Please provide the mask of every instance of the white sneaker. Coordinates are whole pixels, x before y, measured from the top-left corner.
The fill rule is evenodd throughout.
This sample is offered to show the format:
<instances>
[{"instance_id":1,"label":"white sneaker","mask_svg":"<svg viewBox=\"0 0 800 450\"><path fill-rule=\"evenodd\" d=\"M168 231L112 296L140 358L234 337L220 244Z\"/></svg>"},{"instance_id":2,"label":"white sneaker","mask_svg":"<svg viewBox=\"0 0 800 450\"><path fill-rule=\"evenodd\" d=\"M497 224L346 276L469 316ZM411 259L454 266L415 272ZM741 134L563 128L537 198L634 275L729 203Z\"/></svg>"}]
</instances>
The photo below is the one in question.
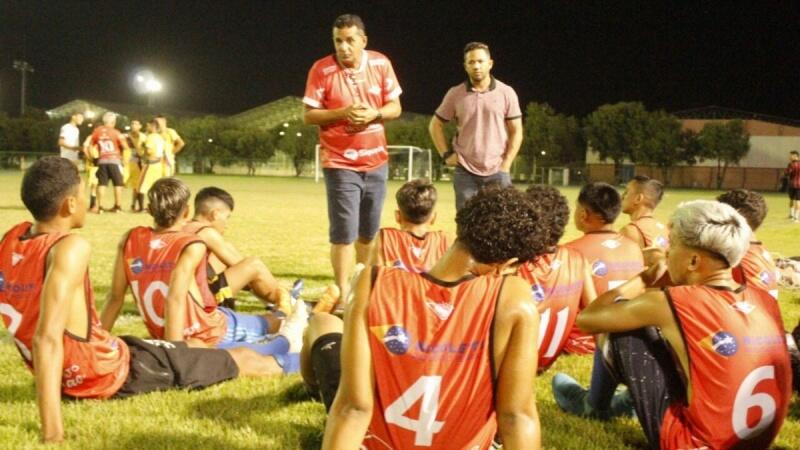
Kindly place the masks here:
<instances>
[{"instance_id":1,"label":"white sneaker","mask_svg":"<svg viewBox=\"0 0 800 450\"><path fill-rule=\"evenodd\" d=\"M308 324L308 320L309 314L304 301L297 301L291 313L283 322L277 334L285 337L290 343L289 353L299 353L303 346L303 333Z\"/></svg>"}]
</instances>

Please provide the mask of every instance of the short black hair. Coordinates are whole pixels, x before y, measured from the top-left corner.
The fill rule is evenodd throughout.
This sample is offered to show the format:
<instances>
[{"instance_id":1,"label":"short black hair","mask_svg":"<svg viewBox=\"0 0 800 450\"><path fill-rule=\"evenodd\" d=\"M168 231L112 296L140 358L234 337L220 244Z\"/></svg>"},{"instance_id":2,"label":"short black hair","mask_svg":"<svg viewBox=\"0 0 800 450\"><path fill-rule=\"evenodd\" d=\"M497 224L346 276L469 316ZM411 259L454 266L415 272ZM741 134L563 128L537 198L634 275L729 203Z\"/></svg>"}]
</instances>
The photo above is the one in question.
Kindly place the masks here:
<instances>
[{"instance_id":1,"label":"short black hair","mask_svg":"<svg viewBox=\"0 0 800 450\"><path fill-rule=\"evenodd\" d=\"M763 196L756 192L745 189L734 189L717 196L717 201L727 204L734 208L740 214L744 217L753 231L759 228L768 212L768 208Z\"/></svg>"},{"instance_id":2,"label":"short black hair","mask_svg":"<svg viewBox=\"0 0 800 450\"><path fill-rule=\"evenodd\" d=\"M537 207L529 200L528 195L512 187L493 187L483 189L469 199L456 214L457 238L467 249L475 260L480 263L500 263L516 257L521 264L547 252L548 228Z\"/></svg>"},{"instance_id":3,"label":"short black hair","mask_svg":"<svg viewBox=\"0 0 800 450\"><path fill-rule=\"evenodd\" d=\"M148 200L148 211L153 218L156 224L160 227L167 228L174 225L188 205L191 193L187 185L176 178L169 177L157 180L150 189L147 194Z\"/></svg>"},{"instance_id":4,"label":"short black hair","mask_svg":"<svg viewBox=\"0 0 800 450\"><path fill-rule=\"evenodd\" d=\"M475 42L470 42L466 44L464 48L463 53L465 55L471 51L476 50L484 50L487 54L491 55L490 50L488 45L482 42L473 41Z\"/></svg>"},{"instance_id":5,"label":"short black hair","mask_svg":"<svg viewBox=\"0 0 800 450\"><path fill-rule=\"evenodd\" d=\"M799 152L795 150L796 151L791 151L790 154L796 156L800 156L800 152Z\"/></svg>"},{"instance_id":6,"label":"short black hair","mask_svg":"<svg viewBox=\"0 0 800 450\"><path fill-rule=\"evenodd\" d=\"M358 15L352 14L342 14L335 19L333 24L333 28L339 29L352 27L354 26L358 28L363 34L366 34L365 26L362 20Z\"/></svg>"},{"instance_id":7,"label":"short black hair","mask_svg":"<svg viewBox=\"0 0 800 450\"><path fill-rule=\"evenodd\" d=\"M218 201L224 203L232 212L234 209L234 200L230 193L220 188L211 186L212 187L206 187L197 192L194 201L194 206L195 214L206 214L210 211L211 201Z\"/></svg>"},{"instance_id":8,"label":"short black hair","mask_svg":"<svg viewBox=\"0 0 800 450\"><path fill-rule=\"evenodd\" d=\"M606 224L610 224L614 222L618 216L621 210L621 199L620 195L616 189L608 183L600 182L593 182L583 186L578 197L578 203L591 212L600 216Z\"/></svg>"},{"instance_id":9,"label":"short black hair","mask_svg":"<svg viewBox=\"0 0 800 450\"><path fill-rule=\"evenodd\" d=\"M636 175L630 180L637 185L639 192L643 194L647 202L649 207L655 209L662 200L664 192L664 186L662 182L658 180L645 175Z\"/></svg>"},{"instance_id":10,"label":"short black hair","mask_svg":"<svg viewBox=\"0 0 800 450\"><path fill-rule=\"evenodd\" d=\"M570 210L567 198L557 189L549 185L539 184L535 184L528 187L526 191L532 203L538 207L543 220L549 228L549 238L546 243L550 251L554 251L559 241L565 232L565 228L569 221Z\"/></svg>"},{"instance_id":11,"label":"short black hair","mask_svg":"<svg viewBox=\"0 0 800 450\"><path fill-rule=\"evenodd\" d=\"M428 179L417 179L405 183L397 192L395 197L399 208L405 219L414 224L421 224L428 220L433 212L437 199L437 191L434 185Z\"/></svg>"},{"instance_id":12,"label":"short black hair","mask_svg":"<svg viewBox=\"0 0 800 450\"><path fill-rule=\"evenodd\" d=\"M57 214L62 202L67 195L75 193L81 180L76 166L67 159L56 156L46 156L33 163L26 171L22 180L20 192L22 201L28 210L37 221L46 221L52 218Z\"/></svg>"}]
</instances>

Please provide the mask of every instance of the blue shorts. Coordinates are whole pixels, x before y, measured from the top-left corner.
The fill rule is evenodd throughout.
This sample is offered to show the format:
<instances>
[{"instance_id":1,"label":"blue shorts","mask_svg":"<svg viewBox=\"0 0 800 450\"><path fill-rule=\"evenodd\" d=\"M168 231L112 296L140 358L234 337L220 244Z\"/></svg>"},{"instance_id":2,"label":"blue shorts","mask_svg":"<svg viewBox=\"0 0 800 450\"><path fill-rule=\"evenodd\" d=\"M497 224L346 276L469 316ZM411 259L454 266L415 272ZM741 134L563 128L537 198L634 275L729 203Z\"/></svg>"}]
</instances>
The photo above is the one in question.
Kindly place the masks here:
<instances>
[{"instance_id":1,"label":"blue shorts","mask_svg":"<svg viewBox=\"0 0 800 450\"><path fill-rule=\"evenodd\" d=\"M226 316L227 322L227 330L225 335L220 343L229 343L238 342L253 343L262 341L268 337L269 331L269 325L267 321L264 317L257 315L241 314L224 307L217 308Z\"/></svg>"},{"instance_id":2,"label":"blue shorts","mask_svg":"<svg viewBox=\"0 0 800 450\"><path fill-rule=\"evenodd\" d=\"M359 237L369 240L373 239L379 230L382 209L386 193L386 184L388 172L388 163L369 172L360 172L344 169L324 169L326 188L329 224L329 241L333 244L351 244Z\"/></svg>"}]
</instances>

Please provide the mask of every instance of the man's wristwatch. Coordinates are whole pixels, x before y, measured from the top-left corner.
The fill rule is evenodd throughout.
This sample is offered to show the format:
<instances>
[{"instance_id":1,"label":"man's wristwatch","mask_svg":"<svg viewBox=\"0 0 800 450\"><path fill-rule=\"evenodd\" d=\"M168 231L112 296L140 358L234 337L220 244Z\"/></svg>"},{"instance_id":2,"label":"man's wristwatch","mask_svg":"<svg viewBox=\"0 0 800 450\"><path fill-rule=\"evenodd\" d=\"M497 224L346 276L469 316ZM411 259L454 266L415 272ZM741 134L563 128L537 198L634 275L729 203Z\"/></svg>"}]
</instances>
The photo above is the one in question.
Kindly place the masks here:
<instances>
[{"instance_id":1,"label":"man's wristwatch","mask_svg":"<svg viewBox=\"0 0 800 450\"><path fill-rule=\"evenodd\" d=\"M441 157L443 161L443 162L447 160L451 156L456 153L455 152L455 151L451 149L450 149L441 154Z\"/></svg>"}]
</instances>

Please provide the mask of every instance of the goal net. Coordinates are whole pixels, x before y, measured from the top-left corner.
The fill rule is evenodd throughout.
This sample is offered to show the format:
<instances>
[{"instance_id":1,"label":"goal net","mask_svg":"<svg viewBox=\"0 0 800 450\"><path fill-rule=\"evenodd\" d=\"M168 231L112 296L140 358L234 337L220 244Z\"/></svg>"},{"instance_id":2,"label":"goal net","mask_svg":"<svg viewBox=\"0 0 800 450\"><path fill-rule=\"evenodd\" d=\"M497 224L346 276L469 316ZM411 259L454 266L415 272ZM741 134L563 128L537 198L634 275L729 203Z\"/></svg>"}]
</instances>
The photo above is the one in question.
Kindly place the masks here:
<instances>
[{"instance_id":1,"label":"goal net","mask_svg":"<svg viewBox=\"0 0 800 450\"><path fill-rule=\"evenodd\" d=\"M397 145L388 145L388 151L389 157L388 178L402 180L410 181L417 178L432 178L432 154L430 149L423 149L415 146ZM323 177L320 156L320 146L317 145L315 151L315 181L318 182Z\"/></svg>"}]
</instances>

